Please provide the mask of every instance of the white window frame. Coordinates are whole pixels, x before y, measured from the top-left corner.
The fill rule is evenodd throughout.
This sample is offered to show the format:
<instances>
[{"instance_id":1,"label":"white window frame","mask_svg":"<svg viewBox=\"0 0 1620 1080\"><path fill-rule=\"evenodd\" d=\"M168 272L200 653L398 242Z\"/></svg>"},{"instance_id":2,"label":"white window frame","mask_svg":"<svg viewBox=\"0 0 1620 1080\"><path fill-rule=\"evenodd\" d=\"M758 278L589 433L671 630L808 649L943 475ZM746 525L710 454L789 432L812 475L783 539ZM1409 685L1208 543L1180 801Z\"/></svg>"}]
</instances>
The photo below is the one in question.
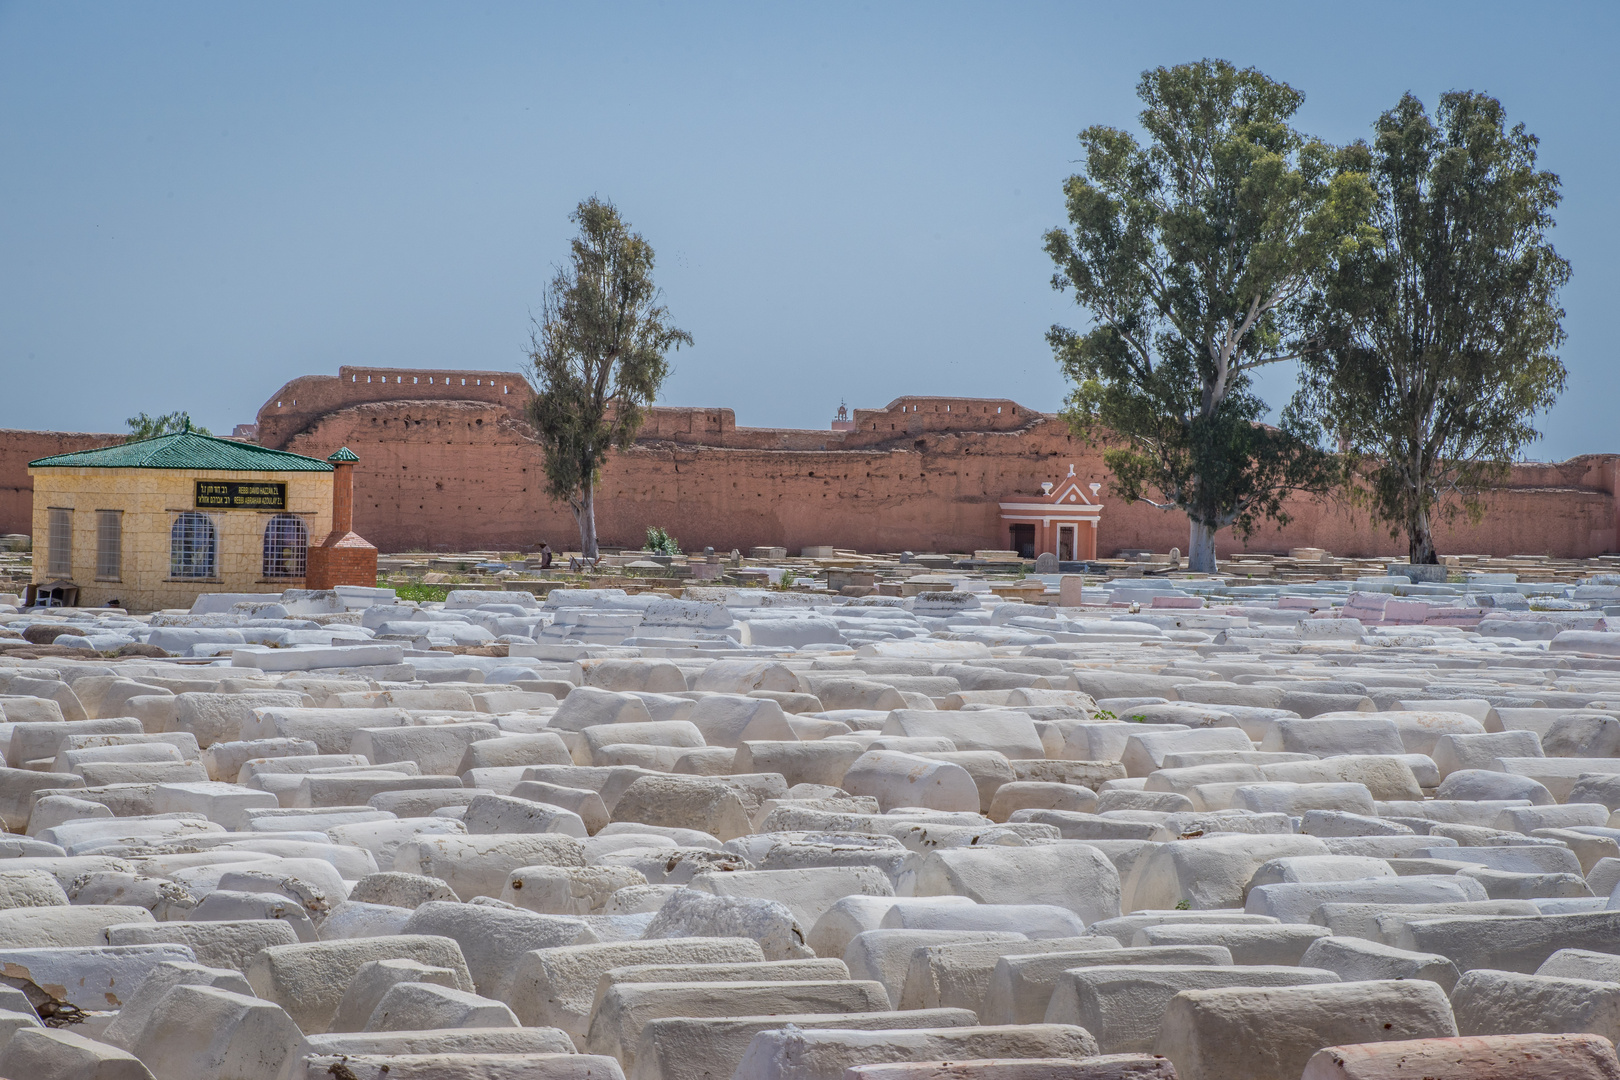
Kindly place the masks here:
<instances>
[{"instance_id":1,"label":"white window frame","mask_svg":"<svg viewBox=\"0 0 1620 1080\"><path fill-rule=\"evenodd\" d=\"M261 545L261 577L266 580L301 580L307 575L307 555L310 535L308 525L299 514L280 512L272 516L265 522ZM291 523L296 526L296 538L302 542L292 546L290 563L285 572L274 572L271 548L272 530L282 523Z\"/></svg>"},{"instance_id":2,"label":"white window frame","mask_svg":"<svg viewBox=\"0 0 1620 1080\"><path fill-rule=\"evenodd\" d=\"M177 511L171 523L170 536L169 580L184 581L219 581L219 525L212 515L196 510ZM201 550L197 539L205 535L209 551L206 563L199 564L195 552ZM196 530L189 535L181 531L183 522L189 529ZM206 535L197 529L199 522L207 525ZM197 572L185 573L188 562ZM184 545L180 551L175 548L178 538Z\"/></svg>"}]
</instances>

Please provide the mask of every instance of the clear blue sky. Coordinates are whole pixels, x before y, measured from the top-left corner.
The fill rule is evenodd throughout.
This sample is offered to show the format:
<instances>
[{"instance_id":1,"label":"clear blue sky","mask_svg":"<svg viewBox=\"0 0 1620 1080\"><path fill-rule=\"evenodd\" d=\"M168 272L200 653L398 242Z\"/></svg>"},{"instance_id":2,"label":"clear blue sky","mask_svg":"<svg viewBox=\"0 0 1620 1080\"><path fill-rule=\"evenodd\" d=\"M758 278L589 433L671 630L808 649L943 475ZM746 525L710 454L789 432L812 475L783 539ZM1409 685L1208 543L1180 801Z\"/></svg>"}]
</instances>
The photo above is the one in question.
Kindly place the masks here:
<instances>
[{"instance_id":1,"label":"clear blue sky","mask_svg":"<svg viewBox=\"0 0 1620 1080\"><path fill-rule=\"evenodd\" d=\"M1042 335L1050 323L1084 318L1051 288L1040 234L1063 221L1060 183L1075 167L1077 131L1092 123L1134 126L1141 70L1213 55L1256 67L1307 92L1299 125L1336 142L1358 137L1408 89L1430 104L1454 87L1492 92L1542 140L1542 161L1565 181L1556 242L1575 268L1566 294L1570 386L1533 457L1620 450L1613 420L1619 377L1610 318L1617 290L1617 4L1402 3L908 4L0 4L0 426L116 431L131 414L184 408L217 431L248 420L285 378L350 364L517 369L542 286L566 251L569 209L589 193L612 198L656 247L668 304L697 345L677 355L666 403L733 406L740 424L823 427L841 400L871 408L906 393L1012 397L1034 408L1056 409L1065 389ZM1273 405L1289 391L1286 373L1268 376Z\"/></svg>"}]
</instances>

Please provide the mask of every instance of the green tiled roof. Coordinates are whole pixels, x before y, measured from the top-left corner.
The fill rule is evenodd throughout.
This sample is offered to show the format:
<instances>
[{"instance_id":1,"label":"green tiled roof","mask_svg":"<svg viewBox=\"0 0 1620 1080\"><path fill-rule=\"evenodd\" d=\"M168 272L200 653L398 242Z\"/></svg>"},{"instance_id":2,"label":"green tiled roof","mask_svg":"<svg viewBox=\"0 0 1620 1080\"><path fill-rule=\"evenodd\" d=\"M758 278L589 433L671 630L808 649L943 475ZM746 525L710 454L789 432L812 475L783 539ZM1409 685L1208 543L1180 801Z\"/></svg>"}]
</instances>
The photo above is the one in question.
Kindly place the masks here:
<instances>
[{"instance_id":1,"label":"green tiled roof","mask_svg":"<svg viewBox=\"0 0 1620 1080\"><path fill-rule=\"evenodd\" d=\"M305 472L331 472L334 467L325 461L292 453L206 435L189 430L107 447L52 456L31 461L29 467L188 469L193 470Z\"/></svg>"},{"instance_id":2,"label":"green tiled roof","mask_svg":"<svg viewBox=\"0 0 1620 1080\"><path fill-rule=\"evenodd\" d=\"M327 461L334 463L357 463L360 459L345 446L328 456Z\"/></svg>"}]
</instances>

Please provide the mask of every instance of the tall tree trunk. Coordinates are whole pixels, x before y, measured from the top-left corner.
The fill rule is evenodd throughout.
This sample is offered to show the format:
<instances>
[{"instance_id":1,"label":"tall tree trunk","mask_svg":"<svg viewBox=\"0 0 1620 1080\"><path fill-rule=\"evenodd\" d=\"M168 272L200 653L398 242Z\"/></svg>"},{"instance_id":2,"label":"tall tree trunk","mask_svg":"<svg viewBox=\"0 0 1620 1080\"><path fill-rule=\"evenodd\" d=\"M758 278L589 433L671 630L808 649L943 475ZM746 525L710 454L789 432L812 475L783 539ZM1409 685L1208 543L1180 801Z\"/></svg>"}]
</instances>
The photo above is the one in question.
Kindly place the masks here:
<instances>
[{"instance_id":1,"label":"tall tree trunk","mask_svg":"<svg viewBox=\"0 0 1620 1080\"><path fill-rule=\"evenodd\" d=\"M1189 516L1190 532L1189 536L1188 567L1191 572L1212 574L1216 572L1215 539L1215 528L1193 517Z\"/></svg>"},{"instance_id":2,"label":"tall tree trunk","mask_svg":"<svg viewBox=\"0 0 1620 1080\"><path fill-rule=\"evenodd\" d=\"M598 542L596 526L594 518L594 480L588 473L583 484L580 506L576 514L579 527L582 557L592 561L598 557Z\"/></svg>"},{"instance_id":3,"label":"tall tree trunk","mask_svg":"<svg viewBox=\"0 0 1620 1080\"><path fill-rule=\"evenodd\" d=\"M1414 565L1435 565L1439 562L1434 544L1431 525L1427 509L1420 506L1409 516L1407 527L1409 542L1409 562Z\"/></svg>"}]
</instances>

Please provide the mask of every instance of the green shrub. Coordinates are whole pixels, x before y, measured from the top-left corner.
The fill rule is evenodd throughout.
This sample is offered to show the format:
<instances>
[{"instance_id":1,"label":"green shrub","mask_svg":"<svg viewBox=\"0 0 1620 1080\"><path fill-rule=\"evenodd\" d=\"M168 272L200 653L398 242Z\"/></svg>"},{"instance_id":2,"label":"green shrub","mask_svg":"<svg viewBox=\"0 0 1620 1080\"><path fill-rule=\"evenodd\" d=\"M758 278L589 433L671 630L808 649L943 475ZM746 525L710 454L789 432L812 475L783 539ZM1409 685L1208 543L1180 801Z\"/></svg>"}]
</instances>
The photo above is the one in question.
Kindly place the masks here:
<instances>
[{"instance_id":1,"label":"green shrub","mask_svg":"<svg viewBox=\"0 0 1620 1080\"><path fill-rule=\"evenodd\" d=\"M649 551L670 556L682 554L677 539L672 536L661 526L651 526L646 529L644 546Z\"/></svg>"},{"instance_id":2,"label":"green shrub","mask_svg":"<svg viewBox=\"0 0 1620 1080\"><path fill-rule=\"evenodd\" d=\"M425 584L413 582L393 585L398 599L417 602L446 601L450 586L439 584ZM379 582L379 587L389 587L386 582Z\"/></svg>"}]
</instances>

